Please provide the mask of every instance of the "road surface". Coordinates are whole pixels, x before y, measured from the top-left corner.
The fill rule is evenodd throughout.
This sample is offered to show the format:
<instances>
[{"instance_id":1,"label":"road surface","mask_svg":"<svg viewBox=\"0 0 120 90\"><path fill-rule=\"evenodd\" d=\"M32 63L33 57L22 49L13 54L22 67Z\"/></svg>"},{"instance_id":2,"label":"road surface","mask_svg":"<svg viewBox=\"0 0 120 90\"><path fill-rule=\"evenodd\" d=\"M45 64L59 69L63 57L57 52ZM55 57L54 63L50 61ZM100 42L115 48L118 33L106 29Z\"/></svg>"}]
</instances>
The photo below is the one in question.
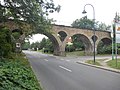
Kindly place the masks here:
<instances>
[{"instance_id":1,"label":"road surface","mask_svg":"<svg viewBox=\"0 0 120 90\"><path fill-rule=\"evenodd\" d=\"M46 55L38 52L30 51L24 51L24 52L29 60L34 72L41 84L44 90L120 90L120 74L104 70L96 68L83 65L79 64L76 63L77 60L81 60L85 59L85 57L70 58L60 57L50 55ZM86 58L90 58L91 57L86 57Z\"/></svg>"}]
</instances>

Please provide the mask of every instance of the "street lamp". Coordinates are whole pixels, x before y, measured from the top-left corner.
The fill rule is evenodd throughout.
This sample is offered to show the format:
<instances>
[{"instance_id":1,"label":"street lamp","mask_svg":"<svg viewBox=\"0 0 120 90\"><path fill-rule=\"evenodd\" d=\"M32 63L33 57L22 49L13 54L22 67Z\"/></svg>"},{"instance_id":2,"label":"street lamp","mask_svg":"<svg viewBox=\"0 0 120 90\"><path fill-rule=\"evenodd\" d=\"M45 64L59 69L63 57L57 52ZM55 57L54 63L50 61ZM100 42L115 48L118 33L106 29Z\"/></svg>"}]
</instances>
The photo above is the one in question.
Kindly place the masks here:
<instances>
[{"instance_id":1,"label":"street lamp","mask_svg":"<svg viewBox=\"0 0 120 90\"><path fill-rule=\"evenodd\" d=\"M93 24L94 22L93 26L93 30L94 30L93 34L94 34L92 38L93 40L93 45L94 43L93 47L94 59L94 65L95 63L95 44L96 40L95 31L95 10L92 4L86 4L84 7L84 9L82 13L85 14L87 13L85 9L86 6L88 5L92 6L93 10Z\"/></svg>"}]
</instances>

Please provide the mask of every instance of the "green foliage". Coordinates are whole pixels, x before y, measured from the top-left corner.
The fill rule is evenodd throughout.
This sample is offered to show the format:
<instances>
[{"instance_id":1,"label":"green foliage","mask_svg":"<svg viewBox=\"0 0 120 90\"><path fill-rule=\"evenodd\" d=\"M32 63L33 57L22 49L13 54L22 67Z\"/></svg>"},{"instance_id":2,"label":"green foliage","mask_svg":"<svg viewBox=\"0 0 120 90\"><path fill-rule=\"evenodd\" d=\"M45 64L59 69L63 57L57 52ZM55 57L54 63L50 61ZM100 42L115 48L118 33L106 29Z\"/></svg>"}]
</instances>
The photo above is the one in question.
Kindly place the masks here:
<instances>
[{"instance_id":1,"label":"green foliage","mask_svg":"<svg viewBox=\"0 0 120 90\"><path fill-rule=\"evenodd\" d=\"M51 41L49 40L51 39L46 39L44 37L40 43L40 48L43 49L43 52L46 52L49 53L47 52L52 53L53 51L53 45Z\"/></svg>"},{"instance_id":2,"label":"green foliage","mask_svg":"<svg viewBox=\"0 0 120 90\"><path fill-rule=\"evenodd\" d=\"M14 55L14 59L9 60L11 59L1 60L0 63L0 90L43 90L41 89L40 88L38 82L36 79L36 78L33 73L28 62L24 57L25 56L21 55L18 54L16 58L15 56L17 55Z\"/></svg>"},{"instance_id":3,"label":"green foliage","mask_svg":"<svg viewBox=\"0 0 120 90\"><path fill-rule=\"evenodd\" d=\"M19 39L19 38L21 34L19 32L16 32L12 33L12 35L16 40Z\"/></svg>"},{"instance_id":4,"label":"green foliage","mask_svg":"<svg viewBox=\"0 0 120 90\"><path fill-rule=\"evenodd\" d=\"M117 62L117 67L116 64L116 60L111 60L107 62L108 66L112 67L110 68L120 69L120 59L118 59Z\"/></svg>"},{"instance_id":5,"label":"green foliage","mask_svg":"<svg viewBox=\"0 0 120 90\"><path fill-rule=\"evenodd\" d=\"M111 26L109 24L108 26L104 23L100 22L102 23L98 24L97 30L110 30Z\"/></svg>"},{"instance_id":6,"label":"green foliage","mask_svg":"<svg viewBox=\"0 0 120 90\"><path fill-rule=\"evenodd\" d=\"M30 47L30 42L24 42L23 46L22 44L22 49L24 50L28 50Z\"/></svg>"},{"instance_id":7,"label":"green foliage","mask_svg":"<svg viewBox=\"0 0 120 90\"><path fill-rule=\"evenodd\" d=\"M7 55L11 53L12 49L11 35L9 34L11 34L10 31L11 30L9 30L4 27L0 27L0 56L5 57L9 56Z\"/></svg>"},{"instance_id":8,"label":"green foliage","mask_svg":"<svg viewBox=\"0 0 120 90\"><path fill-rule=\"evenodd\" d=\"M53 13L55 11L59 12L60 8L60 5L56 6L55 5L53 1L54 0L3 0L3 2L0 2L0 22L4 22L8 20L9 19L11 19L18 23L21 29L22 28L21 25L22 24L24 24L20 22L20 20L25 22L32 26L31 28L37 31L38 32L44 33L47 28L48 30L49 26L48 24L50 24L51 20L49 20L45 17L50 13Z\"/></svg>"},{"instance_id":9,"label":"green foliage","mask_svg":"<svg viewBox=\"0 0 120 90\"><path fill-rule=\"evenodd\" d=\"M70 52L75 51L75 47L72 45L66 45L65 51Z\"/></svg>"},{"instance_id":10,"label":"green foliage","mask_svg":"<svg viewBox=\"0 0 120 90\"><path fill-rule=\"evenodd\" d=\"M47 39L46 42L46 44L44 48L46 48L50 53L53 52L53 45L51 41L49 40L51 39Z\"/></svg>"},{"instance_id":11,"label":"green foliage","mask_svg":"<svg viewBox=\"0 0 120 90\"><path fill-rule=\"evenodd\" d=\"M32 50L33 47L36 51L38 47L39 49L40 50L46 47L47 43L47 39L45 38L43 38L41 42L37 42L33 43L30 45Z\"/></svg>"},{"instance_id":12,"label":"green foliage","mask_svg":"<svg viewBox=\"0 0 120 90\"><path fill-rule=\"evenodd\" d=\"M76 19L72 24L72 27L83 29L88 29L93 30L95 27L95 30L108 30L112 27L109 25L107 26L106 24L101 22L100 24L98 21L94 22L94 21L87 18L87 16L84 17L80 19Z\"/></svg>"},{"instance_id":13,"label":"green foliage","mask_svg":"<svg viewBox=\"0 0 120 90\"><path fill-rule=\"evenodd\" d=\"M43 38L41 42L36 42L31 44L31 48L34 48L36 51L38 47L39 50L44 49L45 52L51 52L49 53L53 52L53 45L51 41L50 40L50 39Z\"/></svg>"},{"instance_id":14,"label":"green foliage","mask_svg":"<svg viewBox=\"0 0 120 90\"><path fill-rule=\"evenodd\" d=\"M40 43L41 47L41 49L46 47L47 43L47 39L45 38L44 37Z\"/></svg>"},{"instance_id":15,"label":"green foliage","mask_svg":"<svg viewBox=\"0 0 120 90\"><path fill-rule=\"evenodd\" d=\"M80 51L84 50L84 45L82 41L80 39L80 35L75 35L73 36L72 37L72 43L74 44L70 45L66 45L66 46L65 50L69 52L75 51L76 50Z\"/></svg>"},{"instance_id":16,"label":"green foliage","mask_svg":"<svg viewBox=\"0 0 120 90\"><path fill-rule=\"evenodd\" d=\"M66 52L67 56L84 56L85 54L85 52L83 51L71 51L73 52L67 52L67 54Z\"/></svg>"},{"instance_id":17,"label":"green foliage","mask_svg":"<svg viewBox=\"0 0 120 90\"><path fill-rule=\"evenodd\" d=\"M41 45L40 42L34 42L36 43L32 43L30 46L31 50L33 47L36 52L37 48L40 50L41 49Z\"/></svg>"},{"instance_id":18,"label":"green foliage","mask_svg":"<svg viewBox=\"0 0 120 90\"><path fill-rule=\"evenodd\" d=\"M100 54L111 54L112 52L112 46L110 45L104 45L103 41L102 43L101 41L98 45L97 50L99 55Z\"/></svg>"},{"instance_id":19,"label":"green foliage","mask_svg":"<svg viewBox=\"0 0 120 90\"><path fill-rule=\"evenodd\" d=\"M87 60L86 63L95 65L101 66L101 64L99 62L95 61L95 64L94 63L94 61L92 60Z\"/></svg>"},{"instance_id":20,"label":"green foliage","mask_svg":"<svg viewBox=\"0 0 120 90\"><path fill-rule=\"evenodd\" d=\"M84 17L80 19L76 19L72 24L73 27L84 29L93 29L94 23L95 22L89 19L86 18L88 17Z\"/></svg>"},{"instance_id":21,"label":"green foliage","mask_svg":"<svg viewBox=\"0 0 120 90\"><path fill-rule=\"evenodd\" d=\"M75 49L76 50L84 50L85 48L85 47L82 41L78 39L81 37L78 35L74 35L72 38L72 42Z\"/></svg>"}]
</instances>

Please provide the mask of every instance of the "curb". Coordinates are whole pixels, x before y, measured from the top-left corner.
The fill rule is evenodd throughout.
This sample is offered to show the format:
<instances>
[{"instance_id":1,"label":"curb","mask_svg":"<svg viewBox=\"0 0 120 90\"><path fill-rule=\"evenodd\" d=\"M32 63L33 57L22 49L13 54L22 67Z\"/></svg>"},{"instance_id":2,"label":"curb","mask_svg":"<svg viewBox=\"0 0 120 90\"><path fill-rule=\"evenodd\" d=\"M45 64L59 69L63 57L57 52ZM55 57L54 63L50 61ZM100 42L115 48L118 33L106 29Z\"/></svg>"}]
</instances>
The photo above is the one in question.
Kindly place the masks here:
<instances>
[{"instance_id":1,"label":"curb","mask_svg":"<svg viewBox=\"0 0 120 90\"><path fill-rule=\"evenodd\" d=\"M113 72L118 73L120 74L120 70L115 69L106 67L94 65L85 63L86 62L76 62L76 63L84 65L93 67L105 70Z\"/></svg>"}]
</instances>

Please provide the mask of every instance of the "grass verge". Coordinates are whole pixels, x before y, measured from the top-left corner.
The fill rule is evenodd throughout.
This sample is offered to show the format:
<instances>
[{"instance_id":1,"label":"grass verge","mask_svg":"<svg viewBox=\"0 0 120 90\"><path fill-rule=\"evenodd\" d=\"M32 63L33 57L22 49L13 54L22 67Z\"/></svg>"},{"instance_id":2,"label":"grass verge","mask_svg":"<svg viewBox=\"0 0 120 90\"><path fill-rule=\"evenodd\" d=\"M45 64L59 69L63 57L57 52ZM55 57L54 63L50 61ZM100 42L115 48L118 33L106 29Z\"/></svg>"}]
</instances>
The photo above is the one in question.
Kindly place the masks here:
<instances>
[{"instance_id":1,"label":"grass verge","mask_svg":"<svg viewBox=\"0 0 120 90\"><path fill-rule=\"evenodd\" d=\"M13 58L9 59L5 59L5 58L0 60L0 90L42 90L33 72L27 59L26 59L24 54L14 54L11 56L15 56Z\"/></svg>"},{"instance_id":2,"label":"grass verge","mask_svg":"<svg viewBox=\"0 0 120 90\"><path fill-rule=\"evenodd\" d=\"M94 65L102 66L99 62L95 61L95 65L93 60L87 60L86 63Z\"/></svg>"},{"instance_id":3,"label":"grass verge","mask_svg":"<svg viewBox=\"0 0 120 90\"><path fill-rule=\"evenodd\" d=\"M85 52L83 51L75 51L71 52L66 52L66 55L69 56L84 56L85 54Z\"/></svg>"},{"instance_id":4,"label":"grass verge","mask_svg":"<svg viewBox=\"0 0 120 90\"><path fill-rule=\"evenodd\" d=\"M116 64L116 60L111 60L107 62L107 65L111 67L111 68L120 69L120 59L117 60L117 66Z\"/></svg>"}]
</instances>

